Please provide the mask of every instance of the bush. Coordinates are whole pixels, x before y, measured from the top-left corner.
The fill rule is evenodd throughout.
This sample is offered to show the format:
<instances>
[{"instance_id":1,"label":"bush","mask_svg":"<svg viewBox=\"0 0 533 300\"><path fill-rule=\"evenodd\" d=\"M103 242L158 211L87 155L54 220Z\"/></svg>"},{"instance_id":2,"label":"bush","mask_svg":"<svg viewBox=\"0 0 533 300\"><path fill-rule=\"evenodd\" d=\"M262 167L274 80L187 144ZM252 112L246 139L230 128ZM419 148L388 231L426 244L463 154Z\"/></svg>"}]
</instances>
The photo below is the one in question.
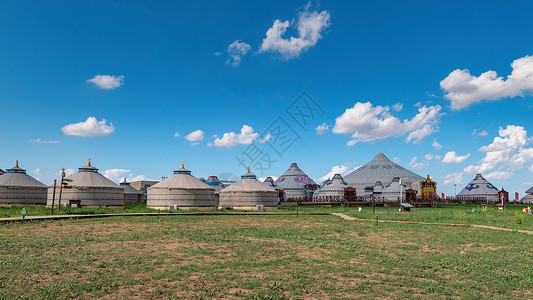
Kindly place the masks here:
<instances>
[{"instance_id":1,"label":"bush","mask_svg":"<svg viewBox=\"0 0 533 300\"><path fill-rule=\"evenodd\" d=\"M518 224L522 224L523 219L524 215L521 213L517 211L514 214L515 220L517 223Z\"/></svg>"}]
</instances>

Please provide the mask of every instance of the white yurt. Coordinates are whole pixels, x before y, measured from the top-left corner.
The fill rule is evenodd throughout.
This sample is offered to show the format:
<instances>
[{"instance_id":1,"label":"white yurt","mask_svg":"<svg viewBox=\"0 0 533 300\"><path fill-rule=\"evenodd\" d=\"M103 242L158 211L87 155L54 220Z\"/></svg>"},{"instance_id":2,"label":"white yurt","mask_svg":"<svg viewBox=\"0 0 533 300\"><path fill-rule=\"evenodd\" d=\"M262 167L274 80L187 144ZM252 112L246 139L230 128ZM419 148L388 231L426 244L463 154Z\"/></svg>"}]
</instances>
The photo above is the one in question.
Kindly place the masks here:
<instances>
[{"instance_id":1,"label":"white yurt","mask_svg":"<svg viewBox=\"0 0 533 300\"><path fill-rule=\"evenodd\" d=\"M241 179L227 187L220 192L220 200L219 207L226 208L245 209L249 210L262 209L273 209L277 208L278 198L278 193L274 188L267 186L256 179L255 175L251 174L249 168L247 173L241 176Z\"/></svg>"},{"instance_id":2,"label":"white yurt","mask_svg":"<svg viewBox=\"0 0 533 300\"><path fill-rule=\"evenodd\" d=\"M481 174L477 174L473 180L464 188L456 195L458 200L464 199L465 200L470 200L481 197L486 198L488 202L500 202L498 191L499 192L497 188L485 179Z\"/></svg>"},{"instance_id":3,"label":"white yurt","mask_svg":"<svg viewBox=\"0 0 533 300\"><path fill-rule=\"evenodd\" d=\"M392 181L387 185L381 189L381 194L380 196L386 201L396 202L400 202L405 201L406 197L406 190L409 189L409 186L403 183L403 179L401 179L398 177L394 177Z\"/></svg>"},{"instance_id":4,"label":"white yurt","mask_svg":"<svg viewBox=\"0 0 533 300\"><path fill-rule=\"evenodd\" d=\"M391 182L396 177L401 178L404 184L420 193L420 182L425 180L425 178L412 172L388 159L384 154L380 152L368 163L358 168L344 177L344 180L351 186L355 188L358 196L363 196L366 187L374 187L377 181L379 181L385 184Z\"/></svg>"},{"instance_id":5,"label":"white yurt","mask_svg":"<svg viewBox=\"0 0 533 300\"><path fill-rule=\"evenodd\" d=\"M36 205L46 205L46 185L26 174L26 170L19 167L17 159L15 167L5 170L7 171L0 176L0 205L25 205L29 204Z\"/></svg>"},{"instance_id":6,"label":"white yurt","mask_svg":"<svg viewBox=\"0 0 533 300\"><path fill-rule=\"evenodd\" d=\"M268 178L267 176L263 182L263 184L267 185L268 186L274 188L272 189L276 189L278 188L274 181L272 177L269 176Z\"/></svg>"},{"instance_id":7,"label":"white yurt","mask_svg":"<svg viewBox=\"0 0 533 300\"><path fill-rule=\"evenodd\" d=\"M181 168L174 171L173 175L147 189L147 207L158 209L183 209L188 210L193 209L206 211L215 209L215 189L191 175L191 171L185 169L182 160Z\"/></svg>"},{"instance_id":8,"label":"white yurt","mask_svg":"<svg viewBox=\"0 0 533 300\"><path fill-rule=\"evenodd\" d=\"M89 157L88 166L80 167L78 172L67 177L65 182L70 188L62 188L61 205L64 206L95 207L101 206L112 207L124 207L124 189L114 182L99 173L97 168L93 167ZM48 190L47 206L52 206L53 189L53 185L49 185ZM54 205L58 205L59 192L60 188L60 183L58 182L56 190Z\"/></svg>"},{"instance_id":9,"label":"white yurt","mask_svg":"<svg viewBox=\"0 0 533 300\"><path fill-rule=\"evenodd\" d=\"M123 180L120 184L120 185L124 190L124 203L142 203L146 202L146 197L143 193L131 186L129 182L127 182L125 176Z\"/></svg>"},{"instance_id":10,"label":"white yurt","mask_svg":"<svg viewBox=\"0 0 533 300\"><path fill-rule=\"evenodd\" d=\"M274 182L278 188L283 190L285 195L285 200L292 199L304 199L310 197L313 191L306 189L306 185L311 184L316 185L316 183L310 178L300 169L296 163L292 163L289 169Z\"/></svg>"},{"instance_id":11,"label":"white yurt","mask_svg":"<svg viewBox=\"0 0 533 300\"><path fill-rule=\"evenodd\" d=\"M345 182L340 174L335 174L331 180L330 180L317 191L313 195L313 201L340 201L344 199L345 189L350 186Z\"/></svg>"},{"instance_id":12,"label":"white yurt","mask_svg":"<svg viewBox=\"0 0 533 300\"><path fill-rule=\"evenodd\" d=\"M225 188L224 184L221 182L217 176L209 176L207 181L205 183L211 187L215 189L215 207L218 207L220 196L219 194L221 190Z\"/></svg>"}]
</instances>

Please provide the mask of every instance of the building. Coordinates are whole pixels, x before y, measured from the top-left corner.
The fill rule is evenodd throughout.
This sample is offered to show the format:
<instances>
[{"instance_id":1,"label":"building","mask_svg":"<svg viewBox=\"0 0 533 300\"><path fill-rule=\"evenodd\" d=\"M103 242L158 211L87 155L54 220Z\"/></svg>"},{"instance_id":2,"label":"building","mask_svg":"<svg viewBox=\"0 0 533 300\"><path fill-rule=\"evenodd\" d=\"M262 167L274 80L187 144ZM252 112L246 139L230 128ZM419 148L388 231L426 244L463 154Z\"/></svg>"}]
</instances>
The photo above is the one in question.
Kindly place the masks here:
<instances>
[{"instance_id":1,"label":"building","mask_svg":"<svg viewBox=\"0 0 533 300\"><path fill-rule=\"evenodd\" d=\"M5 173L1 168L0 171L0 175L4 174Z\"/></svg>"},{"instance_id":2,"label":"building","mask_svg":"<svg viewBox=\"0 0 533 300\"><path fill-rule=\"evenodd\" d=\"M525 191L526 196L525 194L520 200L521 204L533 204L533 187L532 187Z\"/></svg>"},{"instance_id":3,"label":"building","mask_svg":"<svg viewBox=\"0 0 533 300\"><path fill-rule=\"evenodd\" d=\"M219 203L220 196L219 194L221 190L225 188L225 185L219 180L217 176L209 176L207 181L205 183L211 187L215 189L215 207L218 207Z\"/></svg>"},{"instance_id":4,"label":"building","mask_svg":"<svg viewBox=\"0 0 533 300\"><path fill-rule=\"evenodd\" d=\"M270 177L266 177L263 183L264 184L268 186L274 188L272 189L276 189L278 188L272 177L268 176Z\"/></svg>"},{"instance_id":5,"label":"building","mask_svg":"<svg viewBox=\"0 0 533 300\"><path fill-rule=\"evenodd\" d=\"M124 203L145 203L146 201L146 195L131 186L126 180L126 178L124 178L123 182L120 183L120 185L124 190Z\"/></svg>"},{"instance_id":6,"label":"building","mask_svg":"<svg viewBox=\"0 0 533 300\"><path fill-rule=\"evenodd\" d=\"M147 207L158 209L181 209L188 210L193 209L205 211L215 210L215 189L191 175L191 171L185 170L183 160L180 169L174 171L173 175L150 187L147 192Z\"/></svg>"},{"instance_id":7,"label":"building","mask_svg":"<svg viewBox=\"0 0 533 300\"><path fill-rule=\"evenodd\" d=\"M382 197L384 201L397 202L404 202L406 199L406 190L409 189L409 186L403 182L403 180L399 177L394 177L392 181L381 189L380 197Z\"/></svg>"},{"instance_id":8,"label":"building","mask_svg":"<svg viewBox=\"0 0 533 300\"><path fill-rule=\"evenodd\" d=\"M340 174L335 174L332 179L325 184L318 190L313 194L313 202L332 201L340 201L344 200L345 192L345 188L350 186L345 182Z\"/></svg>"},{"instance_id":9,"label":"building","mask_svg":"<svg viewBox=\"0 0 533 300\"><path fill-rule=\"evenodd\" d=\"M278 192L274 189L264 184L257 180L255 175L250 173L249 167L247 173L241 176L241 179L220 191L220 200L219 207L224 208L229 208L250 210L263 209L276 209L278 202Z\"/></svg>"},{"instance_id":10,"label":"building","mask_svg":"<svg viewBox=\"0 0 533 300\"><path fill-rule=\"evenodd\" d=\"M319 186L300 169L296 163L292 163L289 169L274 182L278 188L284 190L284 199L303 199L312 198L313 193Z\"/></svg>"},{"instance_id":11,"label":"building","mask_svg":"<svg viewBox=\"0 0 533 300\"><path fill-rule=\"evenodd\" d=\"M137 190L141 191L142 192L146 192L147 189L152 186L158 183L160 181L133 181L129 183L131 184L130 185Z\"/></svg>"},{"instance_id":12,"label":"building","mask_svg":"<svg viewBox=\"0 0 533 300\"><path fill-rule=\"evenodd\" d=\"M114 182L99 173L97 168L93 167L89 158L87 166L80 167L78 172L66 178L66 182L69 187L62 189L61 204L63 206L90 207L97 207L101 206L112 207L124 207L124 189ZM52 206L53 190L53 185L48 187L48 194L47 205ZM59 183L56 192L54 205L58 205L59 191Z\"/></svg>"},{"instance_id":13,"label":"building","mask_svg":"<svg viewBox=\"0 0 533 300\"><path fill-rule=\"evenodd\" d=\"M473 180L457 194L457 200L485 200L490 203L498 203L500 199L499 198L498 189L484 178L481 174L477 174Z\"/></svg>"},{"instance_id":14,"label":"building","mask_svg":"<svg viewBox=\"0 0 533 300\"><path fill-rule=\"evenodd\" d=\"M381 151L372 160L344 177L344 179L348 184L356 189L357 196L363 196L366 187L375 187L377 182L379 181L384 184L392 182L395 177L401 178L403 183L409 188L411 188L419 192L420 190L420 182L425 180L423 177L410 171L388 159Z\"/></svg>"},{"instance_id":15,"label":"building","mask_svg":"<svg viewBox=\"0 0 533 300\"><path fill-rule=\"evenodd\" d=\"M6 170L7 171L0 176L0 205L46 205L46 185L26 174L26 171L18 166L18 159L14 167Z\"/></svg>"},{"instance_id":16,"label":"building","mask_svg":"<svg viewBox=\"0 0 533 300\"><path fill-rule=\"evenodd\" d=\"M430 179L429 173L424 181L420 182L420 189L421 187L420 197L423 199L430 199L428 200L436 199L438 198L437 189L436 190L437 185L438 184Z\"/></svg>"}]
</instances>

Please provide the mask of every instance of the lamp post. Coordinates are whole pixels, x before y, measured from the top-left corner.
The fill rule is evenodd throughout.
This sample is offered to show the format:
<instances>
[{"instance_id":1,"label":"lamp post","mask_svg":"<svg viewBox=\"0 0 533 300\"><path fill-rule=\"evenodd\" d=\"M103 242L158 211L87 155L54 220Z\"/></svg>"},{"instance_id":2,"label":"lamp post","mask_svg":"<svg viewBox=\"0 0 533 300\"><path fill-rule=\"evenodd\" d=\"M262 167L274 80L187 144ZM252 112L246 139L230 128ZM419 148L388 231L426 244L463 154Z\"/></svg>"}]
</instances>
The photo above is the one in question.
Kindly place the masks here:
<instances>
[{"instance_id":1,"label":"lamp post","mask_svg":"<svg viewBox=\"0 0 533 300\"><path fill-rule=\"evenodd\" d=\"M61 203L62 192L63 186L63 182L65 175L65 168L62 168L61 171L60 176L61 174L61 181L59 194L58 203L58 211L60 211Z\"/></svg>"},{"instance_id":2,"label":"lamp post","mask_svg":"<svg viewBox=\"0 0 533 300\"><path fill-rule=\"evenodd\" d=\"M455 199L457 197L456 188L457 184L454 184L454 189Z\"/></svg>"}]
</instances>

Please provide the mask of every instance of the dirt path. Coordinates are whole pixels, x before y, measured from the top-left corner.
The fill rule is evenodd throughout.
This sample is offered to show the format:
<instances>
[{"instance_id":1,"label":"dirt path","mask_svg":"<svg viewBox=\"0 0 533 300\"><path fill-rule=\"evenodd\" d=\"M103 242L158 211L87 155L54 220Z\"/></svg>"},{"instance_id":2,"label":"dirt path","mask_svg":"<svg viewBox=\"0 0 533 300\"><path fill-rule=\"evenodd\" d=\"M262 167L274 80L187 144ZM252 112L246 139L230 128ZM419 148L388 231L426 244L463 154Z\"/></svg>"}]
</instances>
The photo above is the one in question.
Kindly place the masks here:
<instances>
[{"instance_id":1,"label":"dirt path","mask_svg":"<svg viewBox=\"0 0 533 300\"><path fill-rule=\"evenodd\" d=\"M419 222L406 221L386 220L381 220L378 222L389 223L395 223L412 224L431 225L454 226L460 226L478 228L505 231L513 232L514 231L527 234L533 235L533 231L523 230L512 229L492 226L484 225L475 225L448 223L441 223ZM376 222L372 219L360 219L349 216L342 213L332 213L332 215L338 216L346 220L353 221L357 221Z\"/></svg>"}]
</instances>

